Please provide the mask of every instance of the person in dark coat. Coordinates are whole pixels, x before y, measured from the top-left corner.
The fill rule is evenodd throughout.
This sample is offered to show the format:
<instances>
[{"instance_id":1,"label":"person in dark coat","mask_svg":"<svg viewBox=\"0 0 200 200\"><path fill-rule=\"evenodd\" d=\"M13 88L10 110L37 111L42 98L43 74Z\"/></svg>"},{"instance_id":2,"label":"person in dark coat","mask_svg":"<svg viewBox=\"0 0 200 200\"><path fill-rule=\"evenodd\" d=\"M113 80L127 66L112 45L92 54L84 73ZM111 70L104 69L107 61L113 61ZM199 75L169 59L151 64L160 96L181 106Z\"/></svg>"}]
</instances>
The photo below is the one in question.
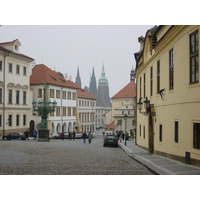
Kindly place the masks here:
<instances>
[{"instance_id":1,"label":"person in dark coat","mask_svg":"<svg viewBox=\"0 0 200 200\"><path fill-rule=\"evenodd\" d=\"M74 131L73 134L73 140L75 140L76 133Z\"/></svg>"},{"instance_id":2,"label":"person in dark coat","mask_svg":"<svg viewBox=\"0 0 200 200\"><path fill-rule=\"evenodd\" d=\"M61 139L64 140L64 133L62 131L61 135Z\"/></svg>"},{"instance_id":3,"label":"person in dark coat","mask_svg":"<svg viewBox=\"0 0 200 200\"><path fill-rule=\"evenodd\" d=\"M85 131L82 136L83 136L83 142L86 143L86 141L87 135Z\"/></svg>"},{"instance_id":4,"label":"person in dark coat","mask_svg":"<svg viewBox=\"0 0 200 200\"><path fill-rule=\"evenodd\" d=\"M92 135L91 130L88 134L88 142L91 143L92 137Z\"/></svg>"},{"instance_id":5,"label":"person in dark coat","mask_svg":"<svg viewBox=\"0 0 200 200\"><path fill-rule=\"evenodd\" d=\"M69 140L71 140L71 132L69 132Z\"/></svg>"},{"instance_id":6,"label":"person in dark coat","mask_svg":"<svg viewBox=\"0 0 200 200\"><path fill-rule=\"evenodd\" d=\"M26 140L29 140L29 131L27 129L24 133L25 137L26 135Z\"/></svg>"},{"instance_id":7,"label":"person in dark coat","mask_svg":"<svg viewBox=\"0 0 200 200\"><path fill-rule=\"evenodd\" d=\"M124 137L125 135L123 131L122 136L123 141L124 139Z\"/></svg>"}]
</instances>

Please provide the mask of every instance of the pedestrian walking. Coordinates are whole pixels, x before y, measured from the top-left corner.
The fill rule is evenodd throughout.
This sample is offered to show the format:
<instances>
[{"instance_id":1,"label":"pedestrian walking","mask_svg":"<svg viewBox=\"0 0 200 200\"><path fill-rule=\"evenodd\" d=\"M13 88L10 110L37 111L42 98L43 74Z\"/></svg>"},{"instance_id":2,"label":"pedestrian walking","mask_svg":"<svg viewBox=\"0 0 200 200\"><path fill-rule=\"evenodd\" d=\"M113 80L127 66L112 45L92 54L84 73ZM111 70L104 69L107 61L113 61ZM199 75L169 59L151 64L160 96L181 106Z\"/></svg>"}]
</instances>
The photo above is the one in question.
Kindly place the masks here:
<instances>
[{"instance_id":1,"label":"pedestrian walking","mask_svg":"<svg viewBox=\"0 0 200 200\"><path fill-rule=\"evenodd\" d=\"M73 140L75 140L76 133L74 131L73 134Z\"/></svg>"},{"instance_id":2,"label":"pedestrian walking","mask_svg":"<svg viewBox=\"0 0 200 200\"><path fill-rule=\"evenodd\" d=\"M85 131L82 136L83 136L83 142L86 143L86 141L87 135Z\"/></svg>"},{"instance_id":3,"label":"pedestrian walking","mask_svg":"<svg viewBox=\"0 0 200 200\"><path fill-rule=\"evenodd\" d=\"M33 133L33 135L36 141L37 136L37 132L36 129Z\"/></svg>"},{"instance_id":4,"label":"pedestrian walking","mask_svg":"<svg viewBox=\"0 0 200 200\"><path fill-rule=\"evenodd\" d=\"M29 131L27 129L24 133L25 137L26 135L26 140L29 140Z\"/></svg>"},{"instance_id":5,"label":"pedestrian walking","mask_svg":"<svg viewBox=\"0 0 200 200\"><path fill-rule=\"evenodd\" d=\"M64 133L62 131L61 135L61 139L64 140Z\"/></svg>"},{"instance_id":6,"label":"pedestrian walking","mask_svg":"<svg viewBox=\"0 0 200 200\"><path fill-rule=\"evenodd\" d=\"M69 132L69 140L71 140L71 132Z\"/></svg>"},{"instance_id":7,"label":"pedestrian walking","mask_svg":"<svg viewBox=\"0 0 200 200\"><path fill-rule=\"evenodd\" d=\"M88 142L91 143L92 137L92 135L91 130L88 134Z\"/></svg>"},{"instance_id":8,"label":"pedestrian walking","mask_svg":"<svg viewBox=\"0 0 200 200\"><path fill-rule=\"evenodd\" d=\"M124 141L124 137L125 135L123 131L122 136L123 141Z\"/></svg>"}]
</instances>

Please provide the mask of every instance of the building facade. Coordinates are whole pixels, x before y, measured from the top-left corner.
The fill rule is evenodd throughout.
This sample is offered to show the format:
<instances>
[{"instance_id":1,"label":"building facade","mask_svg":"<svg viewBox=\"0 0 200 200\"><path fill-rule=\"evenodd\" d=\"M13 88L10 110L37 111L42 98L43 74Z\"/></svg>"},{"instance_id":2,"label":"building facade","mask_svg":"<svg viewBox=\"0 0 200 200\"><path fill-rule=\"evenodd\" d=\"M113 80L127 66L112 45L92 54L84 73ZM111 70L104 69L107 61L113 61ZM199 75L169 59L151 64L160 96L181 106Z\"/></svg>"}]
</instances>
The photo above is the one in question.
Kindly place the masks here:
<instances>
[{"instance_id":1,"label":"building facade","mask_svg":"<svg viewBox=\"0 0 200 200\"><path fill-rule=\"evenodd\" d=\"M86 131L86 133L89 133L90 130L95 136L96 124L96 101L97 97L84 90L80 88L80 89L77 90L78 97L77 95L78 119L78 124L79 130L83 132Z\"/></svg>"},{"instance_id":2,"label":"building facade","mask_svg":"<svg viewBox=\"0 0 200 200\"><path fill-rule=\"evenodd\" d=\"M32 70L32 75L30 76L30 80L31 88L33 88L33 97L32 101L38 102L39 100L43 99L43 92L44 82L46 82L46 90L47 92L46 97L46 101L52 101L50 102L56 101L57 103L56 111L51 113L48 117L48 128L51 132L55 133L70 132L76 131L78 122L77 119L78 114L77 103L77 90L80 87L71 81L67 80L62 76L49 68L42 64L40 65L36 65ZM33 112L32 128L33 126L37 131L40 127L41 119L42 118Z\"/></svg>"},{"instance_id":3,"label":"building facade","mask_svg":"<svg viewBox=\"0 0 200 200\"><path fill-rule=\"evenodd\" d=\"M195 165L200 165L200 98L199 67L199 38L200 26L172 26L171 25L154 27L147 31L145 37L140 37L138 42L141 42L141 48L139 52L135 53L136 63L137 95L138 108L137 111L137 145L154 153L175 159L184 162L186 161ZM149 109L147 104L150 104Z\"/></svg>"},{"instance_id":4,"label":"building facade","mask_svg":"<svg viewBox=\"0 0 200 200\"><path fill-rule=\"evenodd\" d=\"M20 53L19 49L21 44L18 39L10 42L0 43L0 138L12 132L16 131L24 133L29 127L30 122L31 118L31 113L32 103L31 101L32 97L32 93L30 88L30 84L29 77L31 73L31 69L34 59Z\"/></svg>"},{"instance_id":5,"label":"building facade","mask_svg":"<svg viewBox=\"0 0 200 200\"><path fill-rule=\"evenodd\" d=\"M112 97L112 112L114 124L114 128L115 132L118 131L124 131L124 133L126 128L126 131L126 132L130 133L131 131L135 131L136 127L135 126L136 122L135 121L135 117L136 97L136 87L134 75L134 71L132 68L130 75L130 82L123 88ZM126 123L126 127L125 126L125 117L124 119L125 113L127 116ZM120 125L119 120L121 120L121 124Z\"/></svg>"}]
</instances>

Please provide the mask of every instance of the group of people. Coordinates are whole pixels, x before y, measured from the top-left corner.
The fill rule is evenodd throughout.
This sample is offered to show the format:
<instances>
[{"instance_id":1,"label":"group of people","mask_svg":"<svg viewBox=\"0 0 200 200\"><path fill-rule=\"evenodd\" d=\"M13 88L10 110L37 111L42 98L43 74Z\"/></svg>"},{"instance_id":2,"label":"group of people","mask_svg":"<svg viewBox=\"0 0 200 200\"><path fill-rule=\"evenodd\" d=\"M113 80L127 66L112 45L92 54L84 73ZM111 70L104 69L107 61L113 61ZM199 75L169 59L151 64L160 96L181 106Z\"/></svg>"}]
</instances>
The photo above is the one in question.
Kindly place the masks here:
<instances>
[{"instance_id":1,"label":"group of people","mask_svg":"<svg viewBox=\"0 0 200 200\"><path fill-rule=\"evenodd\" d=\"M88 142L91 143L92 139L92 134L90 130L87 136L87 134L85 130L82 136L83 136L83 142L86 143L86 138L88 138Z\"/></svg>"},{"instance_id":2,"label":"group of people","mask_svg":"<svg viewBox=\"0 0 200 200\"><path fill-rule=\"evenodd\" d=\"M68 134L70 141L71 139L75 140L76 136L76 133L75 132L71 133L70 131L69 136ZM64 140L64 133L62 132L60 136L61 136L62 140Z\"/></svg>"},{"instance_id":3,"label":"group of people","mask_svg":"<svg viewBox=\"0 0 200 200\"><path fill-rule=\"evenodd\" d=\"M88 134L87 134L85 130L82 135L83 141L85 143L86 143L86 139L88 138L88 142L91 143L93 136L90 130ZM74 131L72 135L72 133L69 133L69 139L71 140L73 136L73 140L75 140L75 137L76 135ZM24 136L25 134L27 140L29 140L29 133L27 129L24 133ZM33 134L34 139L36 139L38 134L36 130L35 131L34 129ZM64 139L64 133L61 133L61 137L63 141Z\"/></svg>"}]
</instances>

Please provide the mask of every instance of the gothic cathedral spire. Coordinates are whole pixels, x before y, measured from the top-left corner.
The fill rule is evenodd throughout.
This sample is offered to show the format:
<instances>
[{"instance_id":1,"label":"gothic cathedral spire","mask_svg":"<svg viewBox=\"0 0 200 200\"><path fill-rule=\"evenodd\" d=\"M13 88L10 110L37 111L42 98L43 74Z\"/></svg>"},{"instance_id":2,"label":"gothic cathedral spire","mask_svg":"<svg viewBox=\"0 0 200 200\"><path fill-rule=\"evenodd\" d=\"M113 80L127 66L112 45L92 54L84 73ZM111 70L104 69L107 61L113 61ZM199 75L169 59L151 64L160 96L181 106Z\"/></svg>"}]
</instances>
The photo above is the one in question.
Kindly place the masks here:
<instances>
[{"instance_id":1,"label":"gothic cathedral spire","mask_svg":"<svg viewBox=\"0 0 200 200\"><path fill-rule=\"evenodd\" d=\"M91 75L90 84L90 88L89 86L90 90L89 92L94 95L97 96L97 92L96 79L94 70L94 66L93 65L92 77Z\"/></svg>"},{"instance_id":2,"label":"gothic cathedral spire","mask_svg":"<svg viewBox=\"0 0 200 200\"><path fill-rule=\"evenodd\" d=\"M75 83L81 88L81 84L82 86L81 81L79 70L79 65L77 69L77 74Z\"/></svg>"}]
</instances>

